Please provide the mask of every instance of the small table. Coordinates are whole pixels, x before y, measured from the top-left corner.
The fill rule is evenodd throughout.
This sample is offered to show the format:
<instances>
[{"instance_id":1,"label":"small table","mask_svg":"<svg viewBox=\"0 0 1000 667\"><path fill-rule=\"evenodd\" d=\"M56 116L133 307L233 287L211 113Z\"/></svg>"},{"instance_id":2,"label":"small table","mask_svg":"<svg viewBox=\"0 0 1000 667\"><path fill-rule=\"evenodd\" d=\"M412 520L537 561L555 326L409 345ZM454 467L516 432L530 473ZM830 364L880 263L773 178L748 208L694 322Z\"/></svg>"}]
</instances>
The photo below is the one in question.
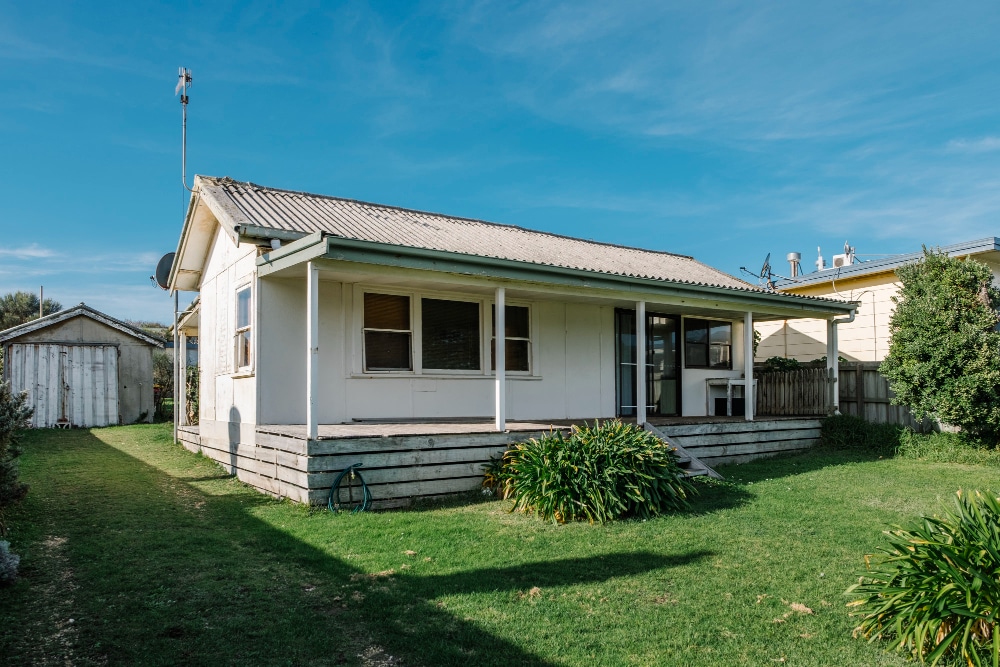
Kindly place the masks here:
<instances>
[{"instance_id":1,"label":"small table","mask_svg":"<svg viewBox=\"0 0 1000 667\"><path fill-rule=\"evenodd\" d=\"M725 386L727 397L727 416L732 416L732 409L733 387L738 386L744 388L744 399L746 396L746 380L742 378L708 378L706 381L706 415L711 415L711 401L710 388L713 386ZM753 392L756 396L757 380L753 378Z\"/></svg>"}]
</instances>

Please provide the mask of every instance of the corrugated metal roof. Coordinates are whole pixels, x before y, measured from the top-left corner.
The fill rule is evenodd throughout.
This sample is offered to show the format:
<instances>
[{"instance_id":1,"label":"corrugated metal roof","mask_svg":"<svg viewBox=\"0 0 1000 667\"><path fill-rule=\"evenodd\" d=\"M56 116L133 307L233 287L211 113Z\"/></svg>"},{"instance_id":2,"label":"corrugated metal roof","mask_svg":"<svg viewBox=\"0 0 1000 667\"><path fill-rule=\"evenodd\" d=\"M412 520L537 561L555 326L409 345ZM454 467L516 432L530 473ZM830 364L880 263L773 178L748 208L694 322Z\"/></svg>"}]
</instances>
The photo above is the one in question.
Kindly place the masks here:
<instances>
[{"instance_id":1,"label":"corrugated metal roof","mask_svg":"<svg viewBox=\"0 0 1000 667\"><path fill-rule=\"evenodd\" d=\"M891 256L858 263L843 267L829 268L792 278L783 279L775 283L779 290L793 291L797 288L823 284L836 280L842 280L891 271L907 264L919 261L925 256L921 251L912 253ZM1000 237L987 237L982 239L958 243L946 246L929 248L953 256L973 255L1000 251Z\"/></svg>"},{"instance_id":2,"label":"corrugated metal roof","mask_svg":"<svg viewBox=\"0 0 1000 667\"><path fill-rule=\"evenodd\" d=\"M222 224L249 225L304 234L322 232L343 238L472 255L638 278L679 282L763 292L757 287L687 256L591 241L473 219L468 219L334 197L264 187L231 179L200 176L201 196L211 198L231 219Z\"/></svg>"}]
</instances>

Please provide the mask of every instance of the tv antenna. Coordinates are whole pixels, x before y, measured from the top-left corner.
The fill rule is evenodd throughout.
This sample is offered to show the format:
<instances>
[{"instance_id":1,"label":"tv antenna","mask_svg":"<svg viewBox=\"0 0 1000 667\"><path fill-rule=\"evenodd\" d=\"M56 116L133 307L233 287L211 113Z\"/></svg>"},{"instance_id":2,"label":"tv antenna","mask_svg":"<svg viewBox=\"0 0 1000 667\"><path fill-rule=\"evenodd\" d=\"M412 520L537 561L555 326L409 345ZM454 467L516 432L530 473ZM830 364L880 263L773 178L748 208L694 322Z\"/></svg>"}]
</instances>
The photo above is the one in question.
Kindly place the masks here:
<instances>
[{"instance_id":1,"label":"tv antenna","mask_svg":"<svg viewBox=\"0 0 1000 667\"><path fill-rule=\"evenodd\" d=\"M774 278L777 276L772 272L772 268L770 262L770 253L768 253L759 271L755 273L749 270L745 267L740 267L741 271L757 279L758 285L764 287L769 291L775 291Z\"/></svg>"},{"instance_id":2,"label":"tv antenna","mask_svg":"<svg viewBox=\"0 0 1000 667\"><path fill-rule=\"evenodd\" d=\"M193 78L190 70L184 67L179 67L178 74L178 80L175 90L175 96L180 94L180 101L182 108L182 183L184 188L189 192L194 191L187 186L186 178L186 152L187 108L189 100L188 91L192 84Z\"/></svg>"}]
</instances>

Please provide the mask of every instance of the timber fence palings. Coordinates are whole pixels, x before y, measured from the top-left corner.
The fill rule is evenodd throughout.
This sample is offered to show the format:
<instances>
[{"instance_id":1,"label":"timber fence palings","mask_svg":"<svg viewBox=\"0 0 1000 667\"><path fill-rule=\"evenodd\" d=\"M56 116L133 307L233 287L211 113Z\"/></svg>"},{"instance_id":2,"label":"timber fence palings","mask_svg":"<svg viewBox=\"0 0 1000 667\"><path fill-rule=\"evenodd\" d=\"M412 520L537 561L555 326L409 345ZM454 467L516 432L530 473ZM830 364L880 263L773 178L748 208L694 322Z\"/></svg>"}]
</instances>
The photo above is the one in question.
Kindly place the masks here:
<instances>
[{"instance_id":1,"label":"timber fence palings","mask_svg":"<svg viewBox=\"0 0 1000 667\"><path fill-rule=\"evenodd\" d=\"M761 416L801 416L830 414L831 409L828 374L826 368L804 368L788 371L759 371L757 375L757 414ZM838 386L840 413L860 416L873 423L887 423L904 425L919 430L922 426L912 416L905 406L893 405L891 401L893 394L886 379L879 371L879 362L843 362L839 365Z\"/></svg>"}]
</instances>

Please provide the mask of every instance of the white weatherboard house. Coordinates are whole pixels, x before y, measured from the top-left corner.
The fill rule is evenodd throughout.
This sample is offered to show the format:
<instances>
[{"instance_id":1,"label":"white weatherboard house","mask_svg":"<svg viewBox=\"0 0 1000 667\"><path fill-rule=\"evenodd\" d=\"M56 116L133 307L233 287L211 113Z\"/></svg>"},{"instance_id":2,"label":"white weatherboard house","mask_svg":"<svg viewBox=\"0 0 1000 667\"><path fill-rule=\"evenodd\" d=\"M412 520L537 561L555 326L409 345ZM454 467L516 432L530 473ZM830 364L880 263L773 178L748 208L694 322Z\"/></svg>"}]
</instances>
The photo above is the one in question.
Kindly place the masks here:
<instances>
[{"instance_id":1,"label":"white weatherboard house","mask_svg":"<svg viewBox=\"0 0 1000 667\"><path fill-rule=\"evenodd\" d=\"M512 442L570 422L620 416L651 424L682 416L723 423L715 398L743 391L753 371L749 350L754 321L818 318L830 323L853 312L853 303L766 292L686 256L600 243L492 223L254 185L225 178L197 177L170 278L170 289L199 292L198 306L186 314L179 331L200 337L200 418L198 427L182 427L180 437L190 448L199 448L263 491L304 501L323 502L333 474L359 461L378 501L472 489L479 483L482 462ZM732 459L768 450L765 424L751 421L754 401L750 395L738 424L749 443L743 450L719 448L708 455ZM814 422L788 431L785 449L800 447L816 435ZM636 377L636 349L645 350L645 369ZM713 424L701 423L699 433L708 434Z\"/></svg>"}]
</instances>

